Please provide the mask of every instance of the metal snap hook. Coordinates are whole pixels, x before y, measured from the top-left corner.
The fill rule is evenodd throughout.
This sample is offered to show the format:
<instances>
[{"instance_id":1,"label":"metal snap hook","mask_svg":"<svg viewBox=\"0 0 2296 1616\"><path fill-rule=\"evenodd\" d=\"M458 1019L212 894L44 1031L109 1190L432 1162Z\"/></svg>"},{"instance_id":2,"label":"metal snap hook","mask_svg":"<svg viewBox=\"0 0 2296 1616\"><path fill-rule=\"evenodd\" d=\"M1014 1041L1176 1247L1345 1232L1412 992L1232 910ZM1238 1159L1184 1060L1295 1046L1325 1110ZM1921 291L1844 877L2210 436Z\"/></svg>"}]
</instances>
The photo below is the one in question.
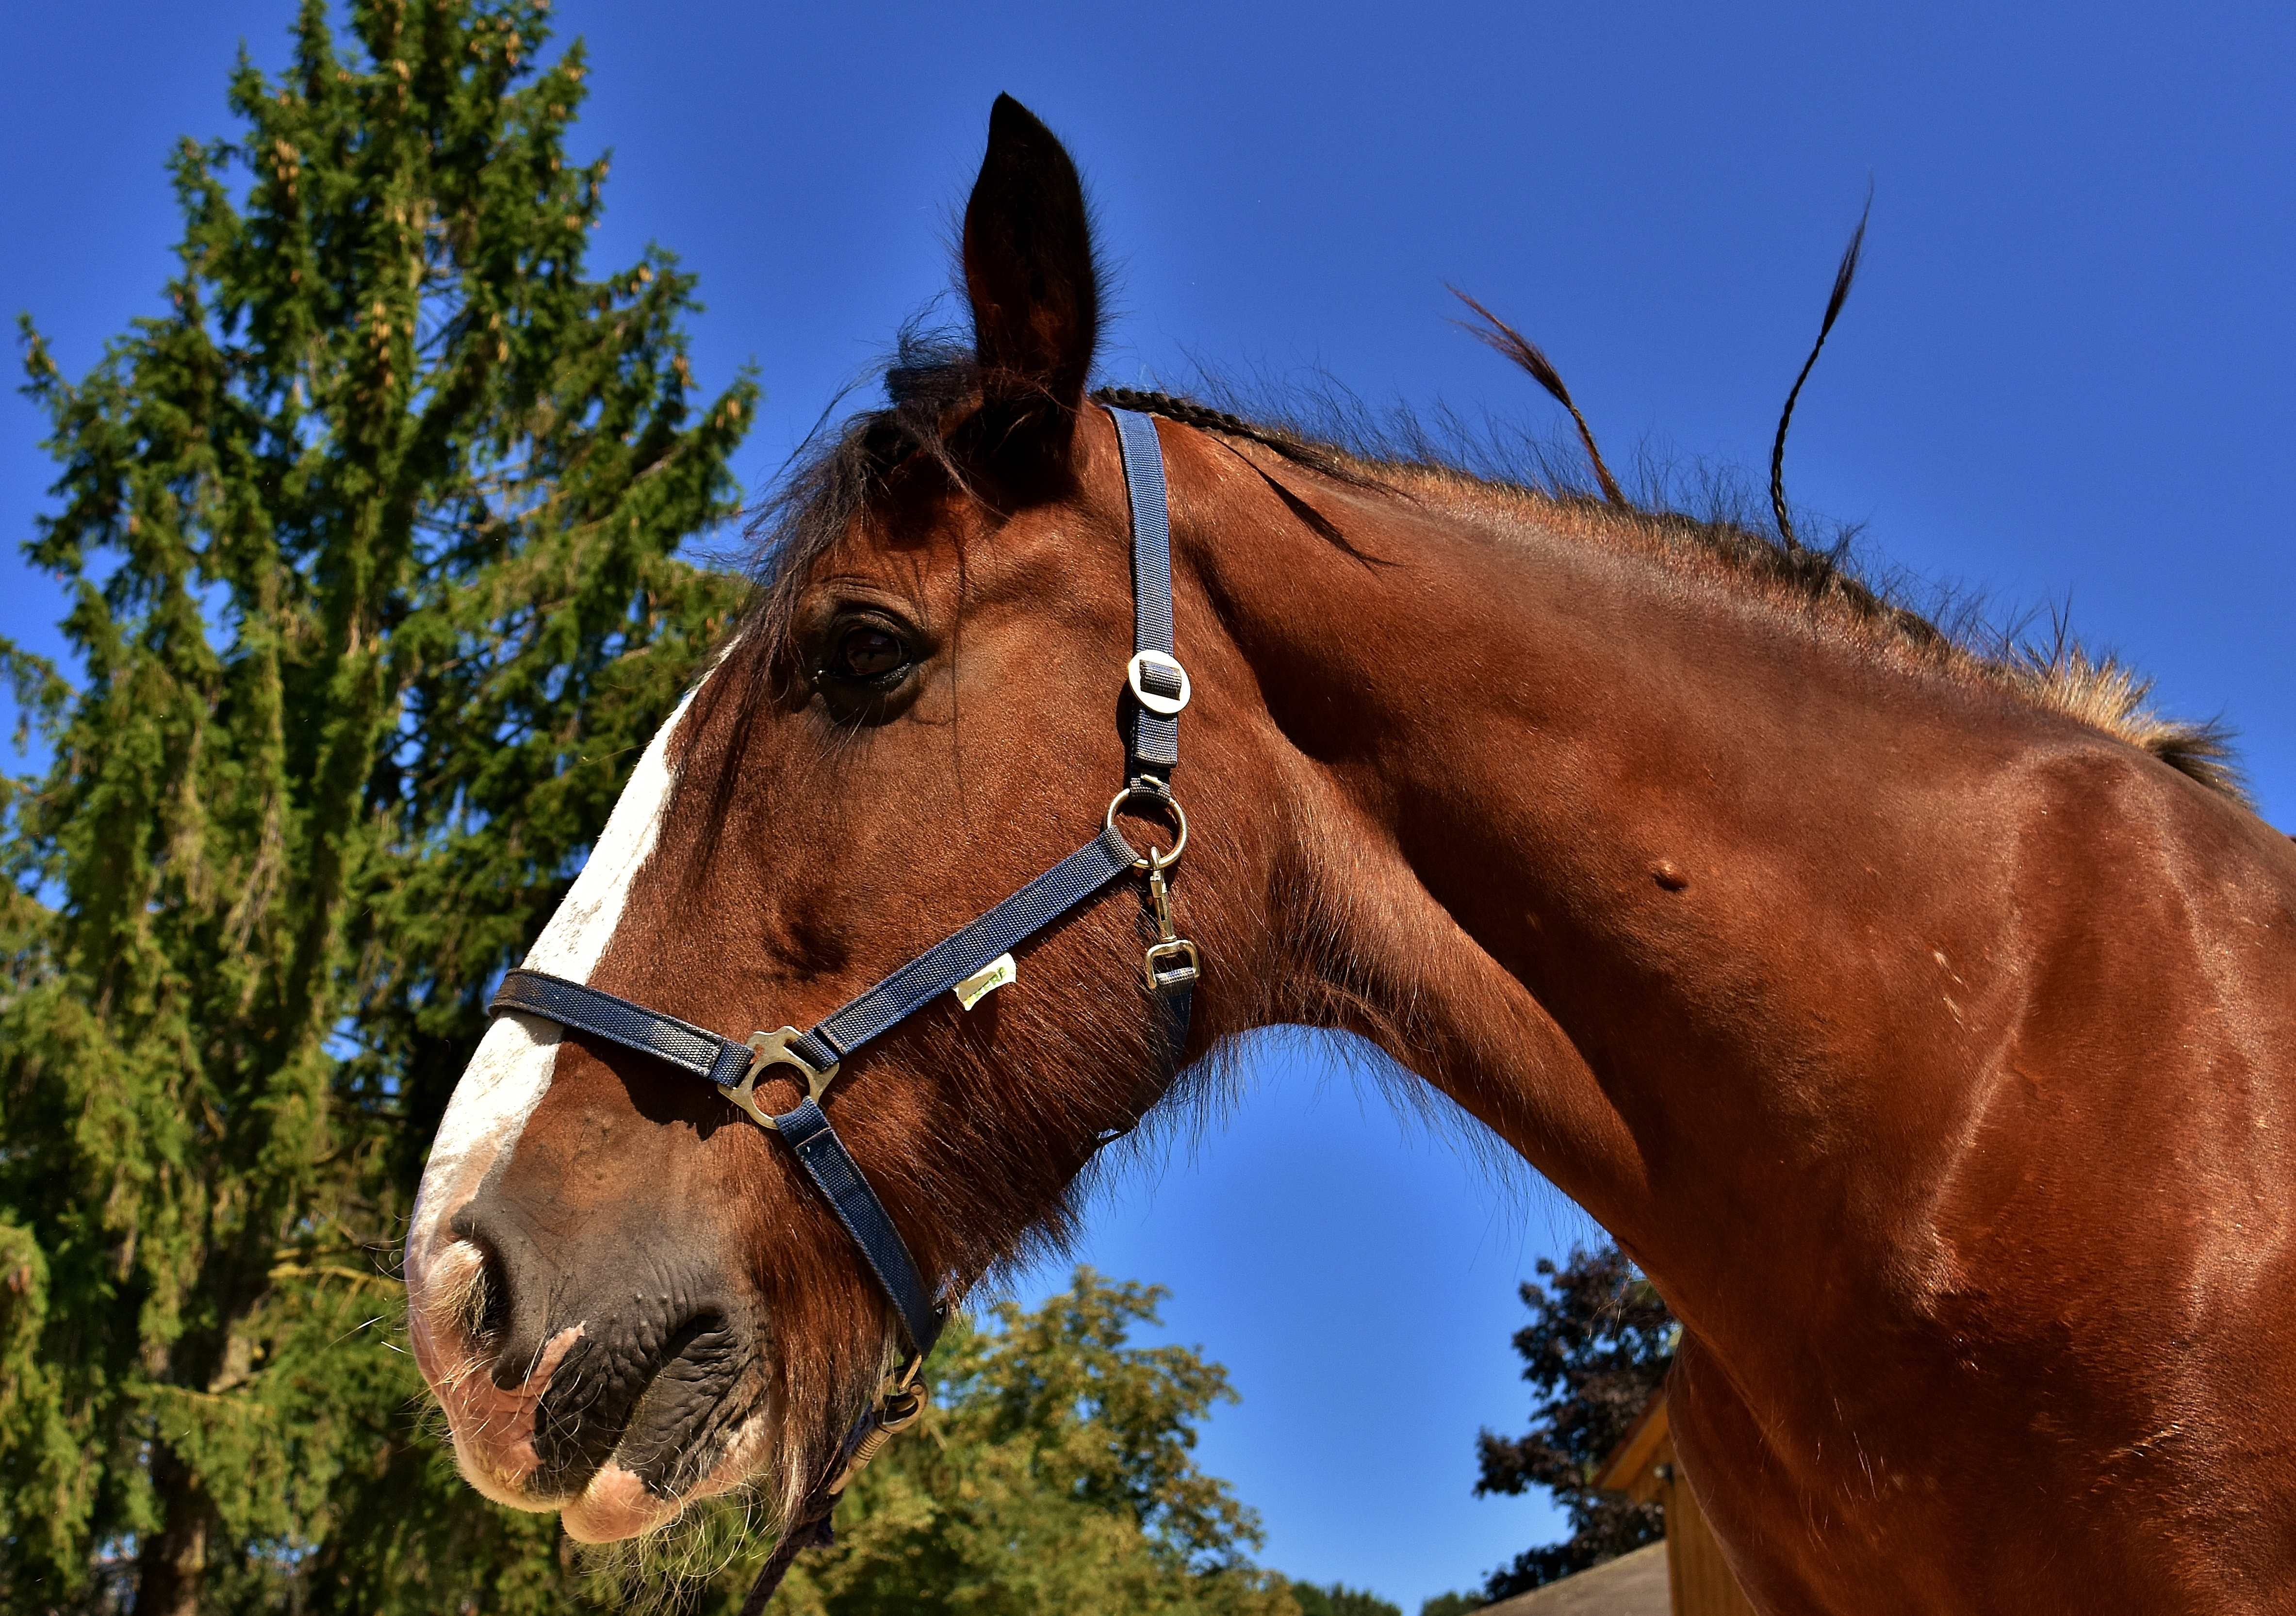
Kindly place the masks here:
<instances>
[{"instance_id":1,"label":"metal snap hook","mask_svg":"<svg viewBox=\"0 0 2296 1616\"><path fill-rule=\"evenodd\" d=\"M1177 936L1163 865L1149 870L1147 884L1159 938L1144 950L1144 968L1146 985L1152 994L1193 983L1201 974L1201 956L1194 942Z\"/></svg>"}]
</instances>

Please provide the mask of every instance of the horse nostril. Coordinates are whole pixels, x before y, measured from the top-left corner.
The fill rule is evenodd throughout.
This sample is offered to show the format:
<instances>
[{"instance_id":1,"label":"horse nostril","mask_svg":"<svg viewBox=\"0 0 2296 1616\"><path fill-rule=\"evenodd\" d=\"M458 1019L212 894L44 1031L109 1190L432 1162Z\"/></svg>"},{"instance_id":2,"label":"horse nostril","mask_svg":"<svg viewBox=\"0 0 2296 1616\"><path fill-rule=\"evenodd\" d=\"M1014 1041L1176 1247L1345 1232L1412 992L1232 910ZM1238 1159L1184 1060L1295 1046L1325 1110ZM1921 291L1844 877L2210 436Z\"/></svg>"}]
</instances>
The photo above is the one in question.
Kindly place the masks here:
<instances>
[{"instance_id":1,"label":"horse nostril","mask_svg":"<svg viewBox=\"0 0 2296 1616\"><path fill-rule=\"evenodd\" d=\"M511 1301L509 1283L497 1255L484 1242L472 1241L480 1255L480 1263L462 1295L456 1311L456 1322L472 1347L488 1357L499 1346L509 1324Z\"/></svg>"},{"instance_id":2,"label":"horse nostril","mask_svg":"<svg viewBox=\"0 0 2296 1616\"><path fill-rule=\"evenodd\" d=\"M756 1399L742 1397L759 1333L747 1293L724 1292L725 1270L689 1241L668 1240L652 1218L636 1225L602 1217L581 1222L571 1239L558 1220L562 1200L554 1194L521 1194L508 1175L488 1183L447 1221L466 1279L453 1300L453 1319L472 1370L490 1379L495 1390L530 1399L513 1418L519 1437L529 1437L533 1467L521 1486L534 1499L571 1497L628 1441L622 1465L656 1491L690 1484L722 1453L727 1426L749 1416Z\"/></svg>"},{"instance_id":3,"label":"horse nostril","mask_svg":"<svg viewBox=\"0 0 2296 1616\"><path fill-rule=\"evenodd\" d=\"M485 1218L475 1206L464 1209L448 1226L453 1234L479 1255L478 1267L456 1301L454 1317L477 1362L491 1366L493 1383L505 1391L525 1382L544 1351L547 1324L540 1306L551 1293L550 1270L526 1259L529 1245L514 1221Z\"/></svg>"}]
</instances>

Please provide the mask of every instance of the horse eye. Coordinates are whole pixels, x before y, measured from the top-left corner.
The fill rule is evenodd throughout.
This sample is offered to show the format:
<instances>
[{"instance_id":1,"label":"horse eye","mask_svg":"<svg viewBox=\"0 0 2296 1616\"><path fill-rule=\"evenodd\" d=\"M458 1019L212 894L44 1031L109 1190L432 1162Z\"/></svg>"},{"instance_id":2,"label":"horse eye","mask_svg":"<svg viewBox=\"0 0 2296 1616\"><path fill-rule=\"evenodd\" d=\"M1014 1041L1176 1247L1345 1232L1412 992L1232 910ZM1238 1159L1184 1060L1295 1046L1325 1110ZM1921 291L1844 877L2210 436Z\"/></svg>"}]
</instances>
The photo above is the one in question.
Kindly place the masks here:
<instances>
[{"instance_id":1,"label":"horse eye","mask_svg":"<svg viewBox=\"0 0 2296 1616\"><path fill-rule=\"evenodd\" d=\"M897 637L881 629L865 627L850 629L842 638L832 660L831 671L841 677L863 681L880 679L903 668L908 660L907 650Z\"/></svg>"}]
</instances>

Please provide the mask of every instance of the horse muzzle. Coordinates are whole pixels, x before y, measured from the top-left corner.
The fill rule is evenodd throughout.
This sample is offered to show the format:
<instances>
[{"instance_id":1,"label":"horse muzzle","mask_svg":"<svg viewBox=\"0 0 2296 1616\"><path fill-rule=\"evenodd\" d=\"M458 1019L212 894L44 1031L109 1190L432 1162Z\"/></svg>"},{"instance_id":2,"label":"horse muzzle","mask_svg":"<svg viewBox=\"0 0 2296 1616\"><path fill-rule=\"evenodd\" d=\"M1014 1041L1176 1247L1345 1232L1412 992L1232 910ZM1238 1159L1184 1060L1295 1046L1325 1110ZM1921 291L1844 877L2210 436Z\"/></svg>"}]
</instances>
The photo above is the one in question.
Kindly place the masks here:
<instances>
[{"instance_id":1,"label":"horse muzzle","mask_svg":"<svg viewBox=\"0 0 2296 1616\"><path fill-rule=\"evenodd\" d=\"M414 1335L419 1366L439 1396L465 1478L490 1498L525 1510L562 1509L570 1535L590 1541L631 1537L668 1521L689 1500L736 1485L755 1466L766 1395L763 1304L748 1288L729 1284L728 1271L648 1219L580 1218L570 1230L488 1183L447 1222L448 1242L427 1260Z\"/></svg>"}]
</instances>

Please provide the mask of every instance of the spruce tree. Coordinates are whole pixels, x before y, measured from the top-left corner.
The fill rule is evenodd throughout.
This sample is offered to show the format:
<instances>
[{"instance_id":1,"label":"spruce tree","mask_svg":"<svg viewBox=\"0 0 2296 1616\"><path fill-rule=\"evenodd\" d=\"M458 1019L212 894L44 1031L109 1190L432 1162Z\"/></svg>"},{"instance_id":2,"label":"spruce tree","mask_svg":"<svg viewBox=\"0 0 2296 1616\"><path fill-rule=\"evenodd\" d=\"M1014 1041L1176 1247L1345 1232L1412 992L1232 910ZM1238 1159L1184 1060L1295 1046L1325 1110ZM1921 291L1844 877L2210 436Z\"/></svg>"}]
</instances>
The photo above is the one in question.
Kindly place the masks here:
<instances>
[{"instance_id":1,"label":"spruce tree","mask_svg":"<svg viewBox=\"0 0 2296 1616\"><path fill-rule=\"evenodd\" d=\"M694 283L660 250L601 280L584 272L607 167L565 158L586 69L578 45L545 63L544 5L532 0L358 0L339 39L317 0L295 22L292 66L274 82L242 59L229 90L241 135L174 156L184 233L161 315L135 322L82 380L65 379L27 320L28 391L45 408L61 477L26 553L67 585L77 684L8 646L0 656L53 765L5 788L0 999L0 1602L12 1611L562 1610L569 1589L550 1520L501 1512L464 1489L419 1417L395 1261L424 1145L482 1024L485 991L555 906L639 753L737 604L737 585L680 560L679 545L727 520L738 499L728 461L753 415L752 383L697 398L682 337Z\"/></svg>"}]
</instances>

